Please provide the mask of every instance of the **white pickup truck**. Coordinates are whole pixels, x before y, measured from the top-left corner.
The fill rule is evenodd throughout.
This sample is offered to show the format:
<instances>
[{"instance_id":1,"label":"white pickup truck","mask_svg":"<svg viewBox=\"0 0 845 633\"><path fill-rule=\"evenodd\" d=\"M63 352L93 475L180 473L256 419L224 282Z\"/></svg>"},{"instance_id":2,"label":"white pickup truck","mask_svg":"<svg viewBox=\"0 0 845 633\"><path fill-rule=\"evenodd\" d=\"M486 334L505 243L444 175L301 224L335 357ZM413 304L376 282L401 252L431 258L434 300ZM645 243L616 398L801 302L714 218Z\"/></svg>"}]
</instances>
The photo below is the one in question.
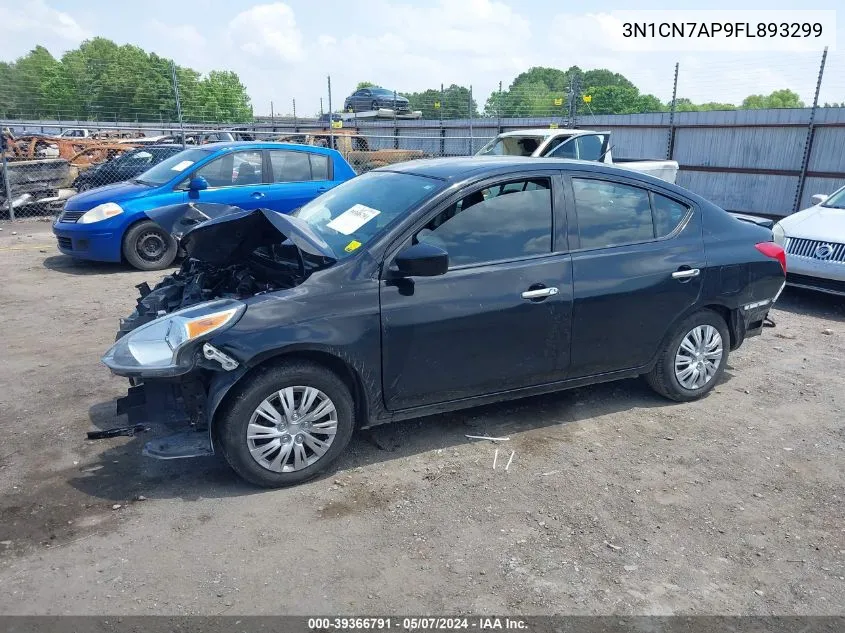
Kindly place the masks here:
<instances>
[{"instance_id":1,"label":"white pickup truck","mask_svg":"<svg viewBox=\"0 0 845 633\"><path fill-rule=\"evenodd\" d=\"M578 129L568 129L538 128L520 130L502 133L492 140L476 153L477 156L498 155L563 158L586 160L611 164L643 173L674 183L679 166L675 160L613 160L611 151L610 132Z\"/></svg>"}]
</instances>

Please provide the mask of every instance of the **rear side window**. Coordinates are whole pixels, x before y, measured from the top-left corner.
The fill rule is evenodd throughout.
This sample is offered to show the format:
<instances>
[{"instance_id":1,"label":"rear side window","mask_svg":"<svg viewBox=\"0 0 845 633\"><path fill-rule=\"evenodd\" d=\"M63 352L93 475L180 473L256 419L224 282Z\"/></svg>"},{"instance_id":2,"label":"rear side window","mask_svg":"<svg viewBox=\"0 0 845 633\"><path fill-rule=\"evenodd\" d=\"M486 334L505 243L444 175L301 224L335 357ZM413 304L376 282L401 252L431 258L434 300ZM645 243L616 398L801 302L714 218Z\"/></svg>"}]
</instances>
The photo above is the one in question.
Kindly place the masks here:
<instances>
[{"instance_id":1,"label":"rear side window","mask_svg":"<svg viewBox=\"0 0 845 633\"><path fill-rule=\"evenodd\" d=\"M666 197L638 187L606 181L572 178L581 247L587 249L608 247L647 241L666 236L673 232L684 219L689 211L688 207Z\"/></svg>"},{"instance_id":2,"label":"rear side window","mask_svg":"<svg viewBox=\"0 0 845 633\"><path fill-rule=\"evenodd\" d=\"M501 260L513 259L551 252L552 210L550 182L546 179L530 179L497 184L469 194L433 218L429 224L417 234L416 239L440 246L448 252L450 266L472 265Z\"/></svg>"},{"instance_id":3,"label":"rear side window","mask_svg":"<svg viewBox=\"0 0 845 633\"><path fill-rule=\"evenodd\" d=\"M663 237L672 233L684 219L689 212L689 208L685 205L659 194L652 193L654 221L656 237Z\"/></svg>"},{"instance_id":4,"label":"rear side window","mask_svg":"<svg viewBox=\"0 0 845 633\"><path fill-rule=\"evenodd\" d=\"M274 183L295 182L303 182L315 180L329 180L329 160L327 156L311 154L304 152L277 150L270 150L270 160Z\"/></svg>"},{"instance_id":5,"label":"rear side window","mask_svg":"<svg viewBox=\"0 0 845 633\"><path fill-rule=\"evenodd\" d=\"M312 175L312 180L318 181L325 180L329 180L329 158L323 155L311 154L309 157L311 165Z\"/></svg>"}]
</instances>

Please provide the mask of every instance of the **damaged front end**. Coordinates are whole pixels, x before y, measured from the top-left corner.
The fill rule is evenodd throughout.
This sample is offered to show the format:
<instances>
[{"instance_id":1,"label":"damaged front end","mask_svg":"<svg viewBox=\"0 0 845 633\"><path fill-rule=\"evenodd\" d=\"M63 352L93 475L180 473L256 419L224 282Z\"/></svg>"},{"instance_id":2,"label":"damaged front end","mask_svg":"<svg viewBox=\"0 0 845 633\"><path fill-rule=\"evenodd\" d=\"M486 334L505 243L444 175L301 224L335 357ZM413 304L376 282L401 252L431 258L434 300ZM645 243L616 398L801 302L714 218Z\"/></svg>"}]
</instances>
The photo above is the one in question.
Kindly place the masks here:
<instances>
[{"instance_id":1,"label":"damaged front end","mask_svg":"<svg viewBox=\"0 0 845 633\"><path fill-rule=\"evenodd\" d=\"M213 337L235 325L248 308L249 297L296 287L317 270L330 266L337 260L330 248L301 221L266 210L245 211L227 205L185 204L150 211L146 214L178 239L187 256L178 271L166 277L152 289L145 283L138 286L140 294L133 314L121 320L115 343L101 360L114 374L128 377L131 386L128 395L117 400L117 413L128 416L129 426L111 431L131 435L147 425L164 426L181 432L147 443L144 454L165 459L214 454L210 431L212 411L225 389L246 371L234 352L214 346Z\"/></svg>"}]
</instances>

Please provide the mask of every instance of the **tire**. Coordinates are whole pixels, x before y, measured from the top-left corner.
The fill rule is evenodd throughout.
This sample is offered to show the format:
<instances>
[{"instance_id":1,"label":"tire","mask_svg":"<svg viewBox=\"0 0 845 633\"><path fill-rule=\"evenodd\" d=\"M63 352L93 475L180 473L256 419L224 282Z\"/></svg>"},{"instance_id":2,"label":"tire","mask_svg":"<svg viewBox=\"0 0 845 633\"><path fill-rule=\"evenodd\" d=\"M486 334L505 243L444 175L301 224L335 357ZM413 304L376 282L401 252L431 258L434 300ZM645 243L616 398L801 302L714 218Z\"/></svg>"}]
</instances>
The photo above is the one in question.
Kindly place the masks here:
<instances>
[{"instance_id":1,"label":"tire","mask_svg":"<svg viewBox=\"0 0 845 633\"><path fill-rule=\"evenodd\" d=\"M659 394L669 399L680 402L692 401L703 397L719 382L728 359L730 344L730 335L724 319L718 314L710 310L702 310L689 317L679 324L674 333L662 349L654 366L646 376L647 383ZM698 332L702 343L696 344L695 333ZM722 350L718 359L714 358L717 349ZM682 350L682 343L686 344Z\"/></svg>"},{"instance_id":2,"label":"tire","mask_svg":"<svg viewBox=\"0 0 845 633\"><path fill-rule=\"evenodd\" d=\"M93 184L88 181L83 181L76 187L77 193L81 193L90 190L94 188Z\"/></svg>"},{"instance_id":3,"label":"tire","mask_svg":"<svg viewBox=\"0 0 845 633\"><path fill-rule=\"evenodd\" d=\"M373 101L371 105L371 109L376 111L379 110L378 102L377 101Z\"/></svg>"},{"instance_id":4,"label":"tire","mask_svg":"<svg viewBox=\"0 0 845 633\"><path fill-rule=\"evenodd\" d=\"M123 240L123 254L128 263L137 269L147 271L160 270L169 267L175 259L177 254L177 244L174 238L151 220L145 220L133 225L126 233Z\"/></svg>"},{"instance_id":5,"label":"tire","mask_svg":"<svg viewBox=\"0 0 845 633\"><path fill-rule=\"evenodd\" d=\"M215 439L230 467L244 480L261 487L276 488L302 483L319 475L331 467L350 442L355 424L355 408L348 388L337 375L321 366L301 361L295 361L261 369L232 397L217 415L214 429ZM310 422L322 427L300 426L308 412L317 413L324 405L327 411ZM293 395L292 415L286 415L282 397L283 393ZM305 408L307 396L305 388L317 391L311 409ZM326 451L318 456L315 446ZM333 412L326 404L326 400L334 407ZM333 423L335 434L328 433ZM267 414L272 415L276 422L271 421ZM254 431L259 427L268 431ZM298 411L300 418L294 422Z\"/></svg>"}]
</instances>

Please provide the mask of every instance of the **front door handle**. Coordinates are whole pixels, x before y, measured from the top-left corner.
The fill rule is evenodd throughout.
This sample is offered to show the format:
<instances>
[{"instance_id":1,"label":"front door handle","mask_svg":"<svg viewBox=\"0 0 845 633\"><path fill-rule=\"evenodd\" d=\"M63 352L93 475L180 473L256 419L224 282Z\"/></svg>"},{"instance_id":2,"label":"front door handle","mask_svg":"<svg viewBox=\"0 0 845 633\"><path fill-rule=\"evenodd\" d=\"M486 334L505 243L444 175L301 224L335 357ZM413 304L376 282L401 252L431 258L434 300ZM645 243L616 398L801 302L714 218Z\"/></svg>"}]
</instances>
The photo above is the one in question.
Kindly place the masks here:
<instances>
[{"instance_id":1,"label":"front door handle","mask_svg":"<svg viewBox=\"0 0 845 633\"><path fill-rule=\"evenodd\" d=\"M684 269L676 271L672 273L672 278L682 280L691 278L696 277L700 274L700 269L696 268L692 268L690 269Z\"/></svg>"},{"instance_id":2,"label":"front door handle","mask_svg":"<svg viewBox=\"0 0 845 633\"><path fill-rule=\"evenodd\" d=\"M548 288L542 288L531 290L525 291L521 293L521 298L529 300L544 298L550 296L556 295L559 291L557 287L550 287Z\"/></svg>"},{"instance_id":3,"label":"front door handle","mask_svg":"<svg viewBox=\"0 0 845 633\"><path fill-rule=\"evenodd\" d=\"M266 195L262 192L253 192L251 195L252 198L256 199L260 199L264 197Z\"/></svg>"}]
</instances>

